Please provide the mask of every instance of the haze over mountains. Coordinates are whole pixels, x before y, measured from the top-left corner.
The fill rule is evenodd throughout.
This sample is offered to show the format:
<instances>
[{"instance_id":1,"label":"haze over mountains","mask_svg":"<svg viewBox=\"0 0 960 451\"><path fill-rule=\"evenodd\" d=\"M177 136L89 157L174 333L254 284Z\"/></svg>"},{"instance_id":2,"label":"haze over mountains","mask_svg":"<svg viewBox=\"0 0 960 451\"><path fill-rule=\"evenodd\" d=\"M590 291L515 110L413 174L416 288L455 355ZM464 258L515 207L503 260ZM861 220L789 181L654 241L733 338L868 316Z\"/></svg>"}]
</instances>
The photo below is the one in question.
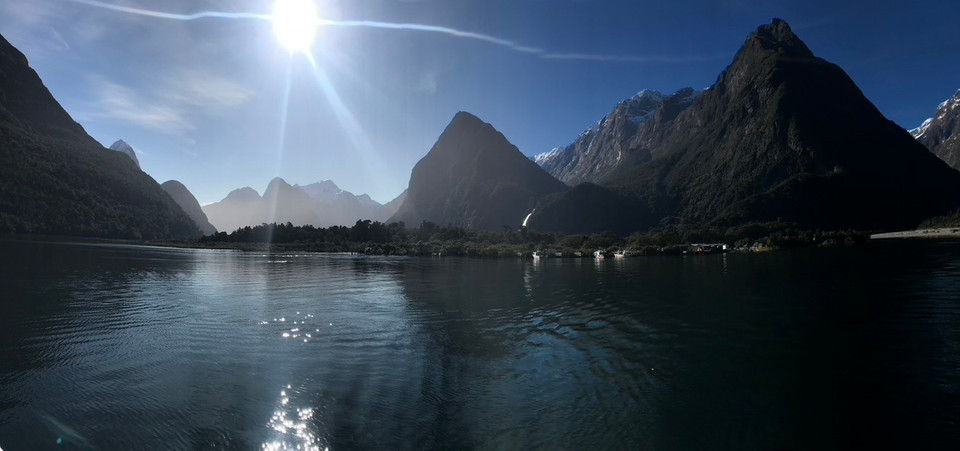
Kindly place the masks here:
<instances>
[{"instance_id":1,"label":"haze over mountains","mask_svg":"<svg viewBox=\"0 0 960 451\"><path fill-rule=\"evenodd\" d=\"M924 122L921 126L911 131L912 135L921 143L925 145L928 149L955 169L960 169L960 89L954 96L940 104L933 117Z\"/></svg>"},{"instance_id":2,"label":"haze over mountains","mask_svg":"<svg viewBox=\"0 0 960 451\"><path fill-rule=\"evenodd\" d=\"M242 227L258 225L262 223L291 223L295 225L312 225L316 227L327 227L335 225L352 226L359 220L370 220L383 222L393 215L403 200L404 194L386 204L380 204L365 194L358 196L339 188L333 181L327 180L303 186L289 184L278 176L269 183L262 197L257 191L249 187L240 188L231 192L222 200L202 207L203 211L215 227L221 231L230 232Z\"/></svg>"}]
</instances>

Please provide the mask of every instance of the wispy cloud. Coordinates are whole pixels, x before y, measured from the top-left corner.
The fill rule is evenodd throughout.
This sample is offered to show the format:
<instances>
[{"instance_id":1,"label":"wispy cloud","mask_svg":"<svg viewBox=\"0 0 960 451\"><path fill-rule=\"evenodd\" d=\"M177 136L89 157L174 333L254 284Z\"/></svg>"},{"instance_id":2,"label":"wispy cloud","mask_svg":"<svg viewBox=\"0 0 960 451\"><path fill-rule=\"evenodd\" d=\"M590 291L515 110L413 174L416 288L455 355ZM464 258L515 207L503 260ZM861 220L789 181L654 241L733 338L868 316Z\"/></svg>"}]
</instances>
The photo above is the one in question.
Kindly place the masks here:
<instances>
[{"instance_id":1,"label":"wispy cloud","mask_svg":"<svg viewBox=\"0 0 960 451\"><path fill-rule=\"evenodd\" d=\"M101 120L105 119L116 120L140 127L171 134L180 134L196 128L186 118L184 112L172 106L159 103L126 86L102 79L93 81L97 99L96 104L91 111L82 111L77 114L79 120Z\"/></svg>"},{"instance_id":2,"label":"wispy cloud","mask_svg":"<svg viewBox=\"0 0 960 451\"><path fill-rule=\"evenodd\" d=\"M148 83L141 81L141 85L148 85L158 87L149 91L139 89L100 77L94 77L91 81L95 94L94 104L88 109L77 114L79 120L113 120L127 123L139 127L174 135L182 135L195 129L200 116L219 113L225 110L241 106L252 97L252 92L237 83L224 78L197 70L174 70Z\"/></svg>"},{"instance_id":3,"label":"wispy cloud","mask_svg":"<svg viewBox=\"0 0 960 451\"><path fill-rule=\"evenodd\" d=\"M47 5L40 2L0 2L0 28L8 39L16 43L20 50L34 57L41 58L49 54L53 54L68 50L71 48L56 29L51 25L56 17L56 12Z\"/></svg>"},{"instance_id":4,"label":"wispy cloud","mask_svg":"<svg viewBox=\"0 0 960 451\"><path fill-rule=\"evenodd\" d=\"M242 105L253 96L252 92L236 82L198 70L183 69L166 74L164 81L166 96L171 103L186 106L198 107L212 113L234 108Z\"/></svg>"}]
</instances>

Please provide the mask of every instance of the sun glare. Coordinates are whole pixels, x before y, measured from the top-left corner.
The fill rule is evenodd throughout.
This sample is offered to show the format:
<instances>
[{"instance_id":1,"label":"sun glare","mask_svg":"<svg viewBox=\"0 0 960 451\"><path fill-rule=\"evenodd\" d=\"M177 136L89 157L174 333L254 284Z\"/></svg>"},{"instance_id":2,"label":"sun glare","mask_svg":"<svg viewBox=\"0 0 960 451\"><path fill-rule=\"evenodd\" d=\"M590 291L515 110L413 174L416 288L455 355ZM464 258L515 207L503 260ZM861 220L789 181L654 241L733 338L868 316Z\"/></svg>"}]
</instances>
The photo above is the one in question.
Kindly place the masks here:
<instances>
[{"instance_id":1,"label":"sun glare","mask_svg":"<svg viewBox=\"0 0 960 451\"><path fill-rule=\"evenodd\" d=\"M318 23L317 11L313 0L276 0L271 18L276 36L283 47L292 52L307 52L313 43Z\"/></svg>"}]
</instances>

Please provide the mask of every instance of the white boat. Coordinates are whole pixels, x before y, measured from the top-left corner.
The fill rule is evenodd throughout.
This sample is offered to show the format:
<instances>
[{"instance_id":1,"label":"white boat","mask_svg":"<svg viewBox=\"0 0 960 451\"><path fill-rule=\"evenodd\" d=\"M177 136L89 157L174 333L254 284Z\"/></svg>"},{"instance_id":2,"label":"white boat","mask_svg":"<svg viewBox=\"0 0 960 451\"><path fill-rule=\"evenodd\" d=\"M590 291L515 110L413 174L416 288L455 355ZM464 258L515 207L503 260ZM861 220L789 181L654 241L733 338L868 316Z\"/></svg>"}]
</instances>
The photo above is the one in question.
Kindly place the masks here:
<instances>
[{"instance_id":1,"label":"white boat","mask_svg":"<svg viewBox=\"0 0 960 451\"><path fill-rule=\"evenodd\" d=\"M532 255L534 259L539 259L546 258L549 256L547 252L541 251L534 251Z\"/></svg>"},{"instance_id":2,"label":"white boat","mask_svg":"<svg viewBox=\"0 0 960 451\"><path fill-rule=\"evenodd\" d=\"M597 249L593 254L595 259L603 259L605 258L603 250Z\"/></svg>"}]
</instances>

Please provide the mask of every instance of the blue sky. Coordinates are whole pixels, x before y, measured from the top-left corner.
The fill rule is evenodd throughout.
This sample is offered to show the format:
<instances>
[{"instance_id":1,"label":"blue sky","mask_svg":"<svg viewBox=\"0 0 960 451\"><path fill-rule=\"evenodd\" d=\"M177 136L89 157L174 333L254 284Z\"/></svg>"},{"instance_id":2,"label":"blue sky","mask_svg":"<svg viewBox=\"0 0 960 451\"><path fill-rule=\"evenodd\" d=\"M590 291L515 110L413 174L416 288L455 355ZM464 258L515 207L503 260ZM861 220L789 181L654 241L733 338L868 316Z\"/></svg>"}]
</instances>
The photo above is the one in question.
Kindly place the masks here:
<instances>
[{"instance_id":1,"label":"blue sky","mask_svg":"<svg viewBox=\"0 0 960 451\"><path fill-rule=\"evenodd\" d=\"M59 102L95 138L107 146L120 137L136 148L143 170L159 181L180 179L203 204L221 200L230 190L248 185L261 192L275 175L300 185L330 178L343 188L387 203L406 187L412 166L425 155L456 111L466 110L491 123L528 156L567 144L621 101L646 88L669 92L688 86L701 89L712 84L751 32L774 17L784 18L817 55L840 65L886 116L907 129L916 127L960 87L960 2L951 1L780 1L774 0L668 1L510 0L459 1L443 0L317 0L318 15L323 20L422 24L481 34L500 42L426 31L320 25L310 51L317 68L301 53L290 53L278 43L270 20L211 18L185 21L143 16L66 0L0 0L0 33L23 52ZM270 15L274 0L108 0L109 4L180 14L213 11Z\"/></svg>"}]
</instances>

